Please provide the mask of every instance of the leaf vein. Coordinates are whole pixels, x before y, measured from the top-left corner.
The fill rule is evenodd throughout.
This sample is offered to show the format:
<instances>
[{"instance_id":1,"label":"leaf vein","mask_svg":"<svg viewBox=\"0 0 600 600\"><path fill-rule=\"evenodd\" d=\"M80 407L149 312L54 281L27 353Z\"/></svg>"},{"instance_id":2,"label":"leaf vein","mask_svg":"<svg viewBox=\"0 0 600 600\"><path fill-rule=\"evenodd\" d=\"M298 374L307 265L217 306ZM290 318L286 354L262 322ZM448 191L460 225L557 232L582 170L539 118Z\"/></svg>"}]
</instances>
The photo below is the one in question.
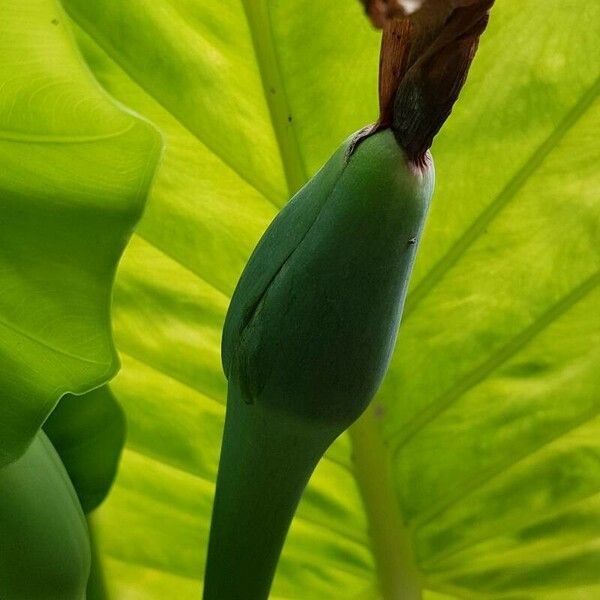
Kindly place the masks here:
<instances>
[{"instance_id":1,"label":"leaf vein","mask_svg":"<svg viewBox=\"0 0 600 600\"><path fill-rule=\"evenodd\" d=\"M600 414L600 404L583 413L578 419L569 423L556 434L547 438L539 444L522 452L515 453L500 463L495 465L491 468L481 471L471 478L465 487L451 499L435 507L420 519L414 521L411 527L414 533L435 519L435 517L451 508L497 477L518 466L536 454L539 454L561 438L586 425Z\"/></svg>"},{"instance_id":2,"label":"leaf vein","mask_svg":"<svg viewBox=\"0 0 600 600\"><path fill-rule=\"evenodd\" d=\"M466 393L475 387L494 371L509 360L538 335L546 329L561 316L590 293L600 282L600 270L587 279L540 316L529 326L503 346L486 361L468 373L454 386L413 418L411 422L404 428L392 433L389 439L395 441L393 453L395 457L404 446L424 428L450 407Z\"/></svg>"},{"instance_id":3,"label":"leaf vein","mask_svg":"<svg viewBox=\"0 0 600 600\"><path fill-rule=\"evenodd\" d=\"M213 145L204 140L183 121L178 115L171 111L170 107L160 99L155 96L140 78L135 75L134 69L128 68L127 64L114 49L110 43L105 42L101 33L94 28L82 14L77 15L71 10L69 10L69 15L73 20L113 61L140 89L164 109L184 129L204 146L229 169L270 203L279 210L280 206L276 200L265 190L261 189L234 165L232 161L222 152L218 151Z\"/></svg>"},{"instance_id":4,"label":"leaf vein","mask_svg":"<svg viewBox=\"0 0 600 600\"><path fill-rule=\"evenodd\" d=\"M291 111L275 46L272 25L269 8L265 0L242 0L260 74L265 99L267 103L272 126L278 145L288 188L289 195L296 192L307 181L307 175L292 118Z\"/></svg>"},{"instance_id":5,"label":"leaf vein","mask_svg":"<svg viewBox=\"0 0 600 600\"><path fill-rule=\"evenodd\" d=\"M485 230L490 223L519 192L556 147L592 105L600 92L600 76L593 84L581 97L552 132L535 150L524 165L519 169L493 201L483 210L443 256L437 261L431 269L409 293L404 311L404 323L431 291L445 276L448 271L457 263L460 258Z\"/></svg>"},{"instance_id":6,"label":"leaf vein","mask_svg":"<svg viewBox=\"0 0 600 600\"><path fill-rule=\"evenodd\" d=\"M0 325L13 332L35 343L56 353L85 363L107 367L107 368L111 366L110 362L99 361L75 354L66 350L60 348L30 333L10 322L0 318Z\"/></svg>"},{"instance_id":7,"label":"leaf vein","mask_svg":"<svg viewBox=\"0 0 600 600\"><path fill-rule=\"evenodd\" d=\"M119 137L130 131L137 123L133 122L126 127L117 131L100 134L96 134L73 136L59 136L48 134L28 134L23 132L6 130L0 131L0 141L19 143L40 144L81 144L90 143L107 140Z\"/></svg>"},{"instance_id":8,"label":"leaf vein","mask_svg":"<svg viewBox=\"0 0 600 600\"><path fill-rule=\"evenodd\" d=\"M453 549L449 552L441 554L429 561L421 564L424 570L433 570L439 562L452 558L471 548L494 539L502 535L506 535L515 532L524 527L536 524L565 512L570 509L589 502L600 496L600 490L577 498L558 506L553 510L535 514L533 521L529 513L525 519L516 519L509 523L503 523L501 527L495 529L487 535L481 537ZM457 568L449 571L437 571L445 577L465 572L463 568ZM489 568L505 564L506 560L494 561L492 557L485 566ZM573 543L568 546L562 546L562 548L586 544L596 538L587 538ZM527 557L531 550L519 553L520 559ZM466 572L473 572L473 567L471 563ZM512 562L515 553L511 553L508 560ZM499 557L504 560L507 553L503 552ZM539 547L535 546L535 553L539 554ZM548 557L544 553L544 558Z\"/></svg>"}]
</instances>

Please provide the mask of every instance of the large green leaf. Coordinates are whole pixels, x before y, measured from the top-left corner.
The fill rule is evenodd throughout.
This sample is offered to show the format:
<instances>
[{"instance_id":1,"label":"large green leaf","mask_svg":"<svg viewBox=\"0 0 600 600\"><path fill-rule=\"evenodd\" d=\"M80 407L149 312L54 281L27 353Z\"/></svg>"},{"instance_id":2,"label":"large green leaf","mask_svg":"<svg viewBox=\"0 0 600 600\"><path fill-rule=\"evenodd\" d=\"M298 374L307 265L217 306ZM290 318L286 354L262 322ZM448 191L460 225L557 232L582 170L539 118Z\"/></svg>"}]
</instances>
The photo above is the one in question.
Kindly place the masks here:
<instances>
[{"instance_id":1,"label":"large green leaf","mask_svg":"<svg viewBox=\"0 0 600 600\"><path fill-rule=\"evenodd\" d=\"M2 1L0 24L0 374L0 467L20 456L62 394L69 392L80 394L107 381L115 372L117 362L110 331L109 301L116 265L133 226L139 217L157 158L159 143L158 133L148 124L119 107L96 82L81 59L68 27L68 19L55 0Z\"/></svg>"},{"instance_id":2,"label":"large green leaf","mask_svg":"<svg viewBox=\"0 0 600 600\"><path fill-rule=\"evenodd\" d=\"M124 413L107 386L102 386L80 397L69 394L64 396L44 424L44 430L61 459L76 491L83 510L86 514L97 508L107 495L116 475L117 468L126 435L126 425Z\"/></svg>"},{"instance_id":3,"label":"large green leaf","mask_svg":"<svg viewBox=\"0 0 600 600\"><path fill-rule=\"evenodd\" d=\"M284 550L273 591L273 599L378 598L377 577L393 578L394 557L409 543L415 553L428 598L595 599L600 593L600 434L599 405L600 324L598 302L600 227L598 184L600 4L570 1L504 0L497 5L463 97L435 147L439 182L394 361L373 411L352 436L342 436L319 467L305 495ZM219 362L220 330L231 290L255 241L292 190L317 169L346 135L375 118L378 36L365 23L359 2L154 0L64 0L86 60L105 89L161 127L169 145L146 214L121 267L117 283L115 325L123 369L112 387L128 416L129 436L116 486L95 520L109 597L119 599L197 598L200 589L222 422L226 386Z\"/></svg>"}]
</instances>

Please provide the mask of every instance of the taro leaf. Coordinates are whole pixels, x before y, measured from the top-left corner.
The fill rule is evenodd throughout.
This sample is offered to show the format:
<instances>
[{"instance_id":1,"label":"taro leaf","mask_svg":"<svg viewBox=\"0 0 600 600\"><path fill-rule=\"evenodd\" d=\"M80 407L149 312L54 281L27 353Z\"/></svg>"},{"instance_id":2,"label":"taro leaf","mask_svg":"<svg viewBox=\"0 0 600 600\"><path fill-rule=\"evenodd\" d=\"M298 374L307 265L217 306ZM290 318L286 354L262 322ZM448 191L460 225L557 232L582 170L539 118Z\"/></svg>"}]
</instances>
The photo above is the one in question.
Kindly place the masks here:
<instances>
[{"instance_id":1,"label":"taro leaf","mask_svg":"<svg viewBox=\"0 0 600 600\"><path fill-rule=\"evenodd\" d=\"M157 159L160 141L155 129L116 104L98 85L83 62L70 33L67 16L55 0L21 0L17 2L2 1L0 24L0 391L0 467L20 456L60 397L67 392L80 394L105 382L116 372L117 362L111 336L109 308L111 289L117 262L141 211Z\"/></svg>"},{"instance_id":2,"label":"taro leaf","mask_svg":"<svg viewBox=\"0 0 600 600\"><path fill-rule=\"evenodd\" d=\"M118 463L125 440L126 428L125 416L120 406L107 386L103 386L82 396L68 394L63 397L44 425L44 429L58 453L69 475L85 513L92 511L102 502L108 492L116 474Z\"/></svg>"},{"instance_id":3,"label":"taro leaf","mask_svg":"<svg viewBox=\"0 0 600 600\"><path fill-rule=\"evenodd\" d=\"M600 220L598 160L600 3L505 0L498 2L464 93L435 147L438 185L393 365L364 429L369 435L342 436L319 467L305 495L284 550L273 591L272 599L370 599L379 597L373 556L392 557L407 541L377 515L404 517L428 598L595 599L600 595L600 435L599 410L600 322L598 303ZM169 144L146 214L118 274L115 325L123 369L112 388L128 415L129 436L117 482L95 521L110 598L197 598L200 591L226 390L219 360L220 330L231 290L255 241L291 191L315 171L347 134L375 118L378 36L365 21L359 2L323 3L310 0L224 2L192 0L66 0L86 60L102 84L115 96L159 125ZM380 436L378 452L368 450L368 437ZM386 461L392 461L392 482L386 490ZM380 498L390 499L383 513L373 509ZM379 535L369 539L367 514ZM381 489L368 490L366 473ZM359 487L369 500L363 507Z\"/></svg>"}]
</instances>

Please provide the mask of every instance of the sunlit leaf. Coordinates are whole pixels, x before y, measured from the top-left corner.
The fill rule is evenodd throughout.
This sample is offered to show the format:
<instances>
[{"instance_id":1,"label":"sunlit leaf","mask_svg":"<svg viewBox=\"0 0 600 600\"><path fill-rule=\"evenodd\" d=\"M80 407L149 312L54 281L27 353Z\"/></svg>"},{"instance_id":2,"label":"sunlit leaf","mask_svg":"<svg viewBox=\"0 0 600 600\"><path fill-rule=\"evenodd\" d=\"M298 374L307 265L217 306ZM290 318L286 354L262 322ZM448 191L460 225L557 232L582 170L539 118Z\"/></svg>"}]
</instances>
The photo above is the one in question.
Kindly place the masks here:
<instances>
[{"instance_id":1,"label":"sunlit leaf","mask_svg":"<svg viewBox=\"0 0 600 600\"><path fill-rule=\"evenodd\" d=\"M392 507L406 521L428 600L458 597L596 599L600 588L600 466L599 378L600 320L598 309L600 223L598 199L599 47L600 4L505 0L498 2L464 94L434 149L439 183L391 371L377 399L373 415L385 444L384 456L368 454L358 435L353 449L344 435L321 463L305 495L284 550L273 591L272 599L378 598L374 556L397 551L393 537L384 548L372 543L359 491L365 483L354 468L350 453L377 468L392 461ZM317 169L344 137L375 118L378 34L365 22L359 2L323 3L306 0L213 3L194 0L64 0L86 60L105 89L159 126L169 144L147 211L118 275L114 324L124 368L112 388L128 414L129 435L117 484L95 520L109 594L116 599L198 598L200 591L226 390L219 359L220 331L229 296L253 244L292 190Z\"/></svg>"},{"instance_id":2,"label":"sunlit leaf","mask_svg":"<svg viewBox=\"0 0 600 600\"><path fill-rule=\"evenodd\" d=\"M24 0L17 2L2 2L0 24L0 391L0 467L21 455L62 394L68 392L81 393L107 381L116 371L116 356L111 337L109 307L112 283L118 259L143 206L159 151L159 135L150 125L122 109L99 87L80 57L63 10L54 0Z\"/></svg>"}]
</instances>

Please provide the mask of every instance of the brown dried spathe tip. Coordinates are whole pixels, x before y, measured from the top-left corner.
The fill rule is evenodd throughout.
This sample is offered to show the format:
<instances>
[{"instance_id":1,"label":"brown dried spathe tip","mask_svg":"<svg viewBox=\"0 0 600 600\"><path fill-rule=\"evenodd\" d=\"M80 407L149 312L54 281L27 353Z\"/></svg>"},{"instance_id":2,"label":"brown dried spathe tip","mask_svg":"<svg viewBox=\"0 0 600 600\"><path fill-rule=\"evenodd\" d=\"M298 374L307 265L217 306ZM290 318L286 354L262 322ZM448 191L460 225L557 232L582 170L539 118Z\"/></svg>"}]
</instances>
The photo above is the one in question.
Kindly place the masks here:
<instances>
[{"instance_id":1,"label":"brown dried spathe tip","mask_svg":"<svg viewBox=\"0 0 600 600\"><path fill-rule=\"evenodd\" d=\"M470 67L478 47L480 37L487 25L494 0L481 0L476 3L454 9L442 25L438 33L427 47L416 55L412 53L409 60L410 66L400 81L395 96L392 127L397 140L407 153L410 159L418 163L422 162L436 135L450 114L464 84Z\"/></svg>"},{"instance_id":2,"label":"brown dried spathe tip","mask_svg":"<svg viewBox=\"0 0 600 600\"><path fill-rule=\"evenodd\" d=\"M427 11L432 10L438 12L475 4L480 0L361 0L369 17L374 25L378 28L383 29L386 23L395 18L400 18L412 15L423 9Z\"/></svg>"},{"instance_id":3,"label":"brown dried spathe tip","mask_svg":"<svg viewBox=\"0 0 600 600\"><path fill-rule=\"evenodd\" d=\"M391 19L384 25L379 68L379 118L377 124L379 129L391 126L393 122L394 102L398 88L410 65L410 45L412 26L410 19L404 18L402 19Z\"/></svg>"},{"instance_id":4,"label":"brown dried spathe tip","mask_svg":"<svg viewBox=\"0 0 600 600\"><path fill-rule=\"evenodd\" d=\"M378 122L364 129L355 139L353 150L365 138L377 131L389 127L393 130L398 143L406 152L409 160L418 165L422 164L435 136L449 116L464 84L479 43L479 39L486 27L494 0L363 0L371 20L383 30L379 75L379 94L380 112Z\"/></svg>"},{"instance_id":5,"label":"brown dried spathe tip","mask_svg":"<svg viewBox=\"0 0 600 600\"><path fill-rule=\"evenodd\" d=\"M384 23L379 68L379 117L376 123L367 126L355 135L348 151L349 157L365 139L380 130L392 127L394 120L394 108L395 98L399 85L408 69L411 46L410 42L412 27L411 23L408 19L390 19Z\"/></svg>"},{"instance_id":6,"label":"brown dried spathe tip","mask_svg":"<svg viewBox=\"0 0 600 600\"><path fill-rule=\"evenodd\" d=\"M405 17L419 10L427 0L362 0L366 11L373 24L378 28L383 29L387 22L397 17Z\"/></svg>"}]
</instances>

